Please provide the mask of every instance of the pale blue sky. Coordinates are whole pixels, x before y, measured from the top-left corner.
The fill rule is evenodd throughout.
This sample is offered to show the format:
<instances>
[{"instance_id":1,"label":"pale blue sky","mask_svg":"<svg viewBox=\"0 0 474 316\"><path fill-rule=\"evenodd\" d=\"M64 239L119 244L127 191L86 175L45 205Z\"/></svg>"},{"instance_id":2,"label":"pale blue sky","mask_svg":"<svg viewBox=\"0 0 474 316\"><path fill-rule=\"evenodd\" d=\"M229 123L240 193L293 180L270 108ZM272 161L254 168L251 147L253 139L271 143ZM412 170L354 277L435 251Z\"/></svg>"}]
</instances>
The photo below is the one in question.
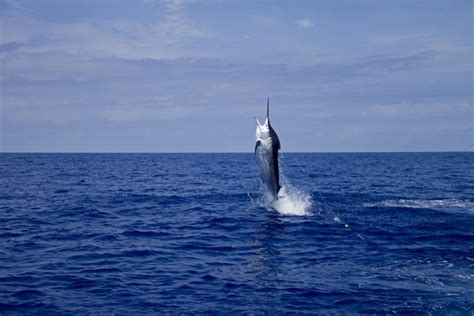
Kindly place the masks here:
<instances>
[{"instance_id":1,"label":"pale blue sky","mask_svg":"<svg viewBox=\"0 0 474 316\"><path fill-rule=\"evenodd\" d=\"M255 117L263 117L267 95L271 101L272 122L280 137L283 151L436 151L473 149L474 125L473 100L473 1L176 1L111 1L4 1L0 0L1 118L0 151L77 152L115 152L252 151L254 146Z\"/></svg>"}]
</instances>

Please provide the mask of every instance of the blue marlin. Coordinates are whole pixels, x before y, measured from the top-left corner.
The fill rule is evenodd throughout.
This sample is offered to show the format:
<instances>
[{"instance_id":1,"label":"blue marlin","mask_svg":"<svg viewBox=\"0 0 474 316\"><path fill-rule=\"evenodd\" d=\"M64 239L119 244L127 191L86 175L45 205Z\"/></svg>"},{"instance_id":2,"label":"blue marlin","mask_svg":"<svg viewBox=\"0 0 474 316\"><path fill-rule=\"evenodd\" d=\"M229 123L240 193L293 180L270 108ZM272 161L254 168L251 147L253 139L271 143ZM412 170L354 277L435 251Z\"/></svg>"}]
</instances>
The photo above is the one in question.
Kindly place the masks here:
<instances>
[{"instance_id":1,"label":"blue marlin","mask_svg":"<svg viewBox=\"0 0 474 316\"><path fill-rule=\"evenodd\" d=\"M267 99L267 114L265 122L262 124L255 118L257 124L256 133L255 153L257 162L260 168L262 182L266 185L268 191L274 200L278 200L278 194L281 188L280 181L279 169L278 152L281 148L279 139L275 131L270 124L269 113L269 99Z\"/></svg>"}]
</instances>

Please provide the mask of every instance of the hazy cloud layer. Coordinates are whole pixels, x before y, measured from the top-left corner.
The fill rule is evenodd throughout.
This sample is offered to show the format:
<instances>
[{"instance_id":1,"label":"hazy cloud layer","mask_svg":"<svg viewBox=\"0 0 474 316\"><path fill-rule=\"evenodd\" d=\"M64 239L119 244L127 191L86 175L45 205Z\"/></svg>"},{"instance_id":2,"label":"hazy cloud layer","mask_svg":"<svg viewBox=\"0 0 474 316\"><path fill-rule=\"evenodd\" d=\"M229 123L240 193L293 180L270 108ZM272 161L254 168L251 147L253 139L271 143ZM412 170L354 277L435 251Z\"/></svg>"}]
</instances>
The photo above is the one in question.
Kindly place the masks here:
<instances>
[{"instance_id":1,"label":"hazy cloud layer","mask_svg":"<svg viewBox=\"0 0 474 316\"><path fill-rule=\"evenodd\" d=\"M425 4L424 11L415 17L418 3L395 8L389 3L379 4L375 16L370 6L362 5L357 9L322 3L307 3L299 9L287 4L156 1L131 2L111 7L107 3L73 2L74 12L67 4L29 1L19 2L7 1L0 4L1 24L0 50L1 66L1 151L251 151L253 147L254 116L263 116L266 96L271 97L273 123L279 132L284 151L467 150L473 143L472 72L472 50L469 3L459 3L448 12L441 4ZM407 23L401 25L396 15L405 15ZM451 22L442 29L443 18ZM324 21L316 28L313 21Z\"/></svg>"}]
</instances>

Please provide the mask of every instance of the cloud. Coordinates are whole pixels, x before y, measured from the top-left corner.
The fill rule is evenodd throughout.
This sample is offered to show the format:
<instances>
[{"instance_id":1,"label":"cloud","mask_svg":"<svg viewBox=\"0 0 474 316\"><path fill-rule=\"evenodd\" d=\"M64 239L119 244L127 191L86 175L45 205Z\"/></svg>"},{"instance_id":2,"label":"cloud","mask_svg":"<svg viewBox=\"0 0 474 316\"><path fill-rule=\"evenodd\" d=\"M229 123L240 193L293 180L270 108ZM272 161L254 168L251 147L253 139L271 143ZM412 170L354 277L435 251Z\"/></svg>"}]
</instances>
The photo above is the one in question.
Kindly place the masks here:
<instances>
[{"instance_id":1,"label":"cloud","mask_svg":"<svg viewBox=\"0 0 474 316\"><path fill-rule=\"evenodd\" d=\"M46 14L28 14L20 10L1 16L0 61L1 65L2 113L0 120L6 151L20 148L44 150L57 149L54 134L66 150L100 150L122 138L124 142L111 150L190 150L191 146L215 146L225 139L236 139L228 150L246 150L254 128L251 118L264 112L265 97L269 95L274 106L275 122L283 134L296 139L284 141L295 150L361 150L373 138L377 138L377 128L387 128L382 145L389 149L392 132L402 136L405 128L430 128L455 123L463 126L472 120L468 106L472 96L472 77L470 47L452 38L441 41L443 33L427 36L423 33L374 34L371 41L381 45L368 45L359 39L368 39L365 27L340 36L322 36L317 40L300 37L302 29L311 28L325 20L323 15L316 21L278 18L278 11L267 10L269 16L252 17L250 11L234 12L234 20L222 6L206 13L188 2L143 0L136 14L113 13L81 16L77 18L46 18ZM148 130L153 137L142 140L143 130ZM109 135L92 146L97 135ZM336 28L327 27L323 31L338 32ZM347 140L343 143L333 142L337 138ZM357 133L354 140L345 136ZM407 25L414 30L420 25ZM391 43L401 45L384 47ZM245 33L253 36L244 39Z\"/></svg>"},{"instance_id":2,"label":"cloud","mask_svg":"<svg viewBox=\"0 0 474 316\"><path fill-rule=\"evenodd\" d=\"M360 103L377 104L388 101L395 102L401 97L409 99L414 95L403 87L380 84L392 78L404 79L403 74L418 67L419 63L429 62L431 56L425 52L401 57L378 58L353 64L317 64L294 67L275 63L264 63L234 62L216 59L128 59L112 57L97 57L78 54L68 54L60 52L30 53L20 53L3 58L4 64L2 79L5 112L10 119L29 120L49 119L66 120L89 119L113 121L137 121L215 117L253 116L252 105L261 97L269 94L285 102L308 105L308 100L329 105L315 112L311 105L295 113L321 118L330 118L354 111L345 109L343 105ZM290 115L295 115L292 107L279 110ZM386 115L390 114L390 108L385 108L388 112L377 112ZM419 80L421 87L424 81ZM338 105L337 109L330 106Z\"/></svg>"},{"instance_id":3,"label":"cloud","mask_svg":"<svg viewBox=\"0 0 474 316\"><path fill-rule=\"evenodd\" d=\"M438 53L434 50L427 50L403 56L388 56L380 58L373 58L357 64L357 68L368 70L384 71L399 70L407 70L414 69L418 67L423 64L433 60Z\"/></svg>"},{"instance_id":4,"label":"cloud","mask_svg":"<svg viewBox=\"0 0 474 316\"><path fill-rule=\"evenodd\" d=\"M5 16L15 16L25 14L30 14L31 12L24 7L19 1L13 0L1 0L0 3L0 15Z\"/></svg>"},{"instance_id":5,"label":"cloud","mask_svg":"<svg viewBox=\"0 0 474 316\"><path fill-rule=\"evenodd\" d=\"M468 52L473 50L472 42L468 41L462 43L454 42L452 38L444 36L437 36L424 32L415 32L413 33L402 33L380 34L375 34L369 35L368 39L370 44L383 47L384 46L397 45L401 46L414 45L426 50L435 50L439 52L452 53L461 52Z\"/></svg>"},{"instance_id":6,"label":"cloud","mask_svg":"<svg viewBox=\"0 0 474 316\"><path fill-rule=\"evenodd\" d=\"M90 18L76 19L69 21L56 21L52 19L43 19L35 15L13 10L11 5L7 6L1 20L2 33L0 44L5 51L19 48L20 46L11 43L25 43L21 48L21 52L32 53L40 53L60 51L72 54L81 54L99 57L111 57L140 59L147 58L179 58L191 55L194 57L201 56L204 49L185 49L190 39L198 40L211 35L205 28L196 27L186 7L188 2L176 0L162 1L146 5L150 11L156 11L156 18L151 21L144 21L136 19L118 17L110 19ZM16 14L5 14L14 12Z\"/></svg>"},{"instance_id":7,"label":"cloud","mask_svg":"<svg viewBox=\"0 0 474 316\"><path fill-rule=\"evenodd\" d=\"M238 62L215 59L132 59L86 56L79 54L52 53L28 54L20 53L5 57L1 81L3 92L2 115L4 150L38 150L155 150L201 150L190 145L189 134L193 145L212 150L224 150L213 146L229 138L237 140L229 150L246 150L254 129L251 118L264 112L265 96L271 95L275 124L286 138L287 150L355 150L360 149L375 131L386 127L385 141L403 125L407 128L426 127L430 120L443 127L450 121L464 127L469 120L471 86L464 87L463 82L470 82L470 73L463 77L456 73L455 80L438 72L435 81L426 80L426 72L418 71L417 63L431 62L429 55L412 54L404 56L379 57L352 64L319 64L295 67L281 64ZM340 139L342 143L334 147L329 140L323 147L313 147L315 134L321 138ZM441 89L448 97L445 103L436 96ZM42 140L41 135L61 135L49 137L49 143ZM303 135L308 135L308 143L297 140ZM355 131L354 140L346 137ZM116 139L122 139L124 143L117 144ZM365 128L363 134L357 126ZM452 95L452 86L457 89ZM147 138L144 131L152 136Z\"/></svg>"},{"instance_id":8,"label":"cloud","mask_svg":"<svg viewBox=\"0 0 474 316\"><path fill-rule=\"evenodd\" d=\"M368 107L368 112L364 113L367 115L376 118L402 118L415 119L431 117L432 118L440 118L448 116L458 115L462 113L469 115L471 108L469 102L465 101L459 101L446 103L435 100L424 100L420 101L406 102L406 101L394 104L377 104Z\"/></svg>"},{"instance_id":9,"label":"cloud","mask_svg":"<svg viewBox=\"0 0 474 316\"><path fill-rule=\"evenodd\" d=\"M8 43L4 43L0 44L0 53L4 52L7 53L12 52L24 45L24 43L18 42L6 42Z\"/></svg>"},{"instance_id":10,"label":"cloud","mask_svg":"<svg viewBox=\"0 0 474 316\"><path fill-rule=\"evenodd\" d=\"M302 28L310 28L314 26L314 24L311 20L307 19L299 19L301 20L297 20L296 23L297 27Z\"/></svg>"},{"instance_id":11,"label":"cloud","mask_svg":"<svg viewBox=\"0 0 474 316\"><path fill-rule=\"evenodd\" d=\"M428 36L426 33L421 32L418 32L414 33L407 33L385 34L373 34L369 36L369 40L372 44L385 45L392 44L396 44L404 41L417 40L425 38Z\"/></svg>"},{"instance_id":12,"label":"cloud","mask_svg":"<svg viewBox=\"0 0 474 316\"><path fill-rule=\"evenodd\" d=\"M198 28L194 25L185 8L185 1L181 0L169 0L165 1L166 15L164 20L159 25L159 31L164 34L181 37L199 37L208 36L207 32L204 31Z\"/></svg>"},{"instance_id":13,"label":"cloud","mask_svg":"<svg viewBox=\"0 0 474 316\"><path fill-rule=\"evenodd\" d=\"M277 17L271 16L257 15L252 17L252 20L259 24L266 26L272 26L276 25L279 21L279 20Z\"/></svg>"}]
</instances>

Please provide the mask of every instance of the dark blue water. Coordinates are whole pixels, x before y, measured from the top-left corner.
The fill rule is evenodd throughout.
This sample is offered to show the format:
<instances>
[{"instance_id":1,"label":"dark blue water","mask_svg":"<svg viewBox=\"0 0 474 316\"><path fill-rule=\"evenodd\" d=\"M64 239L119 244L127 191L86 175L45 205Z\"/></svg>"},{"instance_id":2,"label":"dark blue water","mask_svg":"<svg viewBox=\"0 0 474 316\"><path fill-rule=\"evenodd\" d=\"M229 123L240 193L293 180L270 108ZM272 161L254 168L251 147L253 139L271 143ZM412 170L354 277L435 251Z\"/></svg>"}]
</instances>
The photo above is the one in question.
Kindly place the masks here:
<instances>
[{"instance_id":1,"label":"dark blue water","mask_svg":"<svg viewBox=\"0 0 474 316\"><path fill-rule=\"evenodd\" d=\"M292 186L313 200L309 216L284 215L262 205L262 190L253 154L0 154L0 310L1 314L18 313L187 313L228 312L252 314L299 313L376 313L469 314L474 308L474 153L317 154L284 154L281 159L283 172Z\"/></svg>"}]
</instances>

